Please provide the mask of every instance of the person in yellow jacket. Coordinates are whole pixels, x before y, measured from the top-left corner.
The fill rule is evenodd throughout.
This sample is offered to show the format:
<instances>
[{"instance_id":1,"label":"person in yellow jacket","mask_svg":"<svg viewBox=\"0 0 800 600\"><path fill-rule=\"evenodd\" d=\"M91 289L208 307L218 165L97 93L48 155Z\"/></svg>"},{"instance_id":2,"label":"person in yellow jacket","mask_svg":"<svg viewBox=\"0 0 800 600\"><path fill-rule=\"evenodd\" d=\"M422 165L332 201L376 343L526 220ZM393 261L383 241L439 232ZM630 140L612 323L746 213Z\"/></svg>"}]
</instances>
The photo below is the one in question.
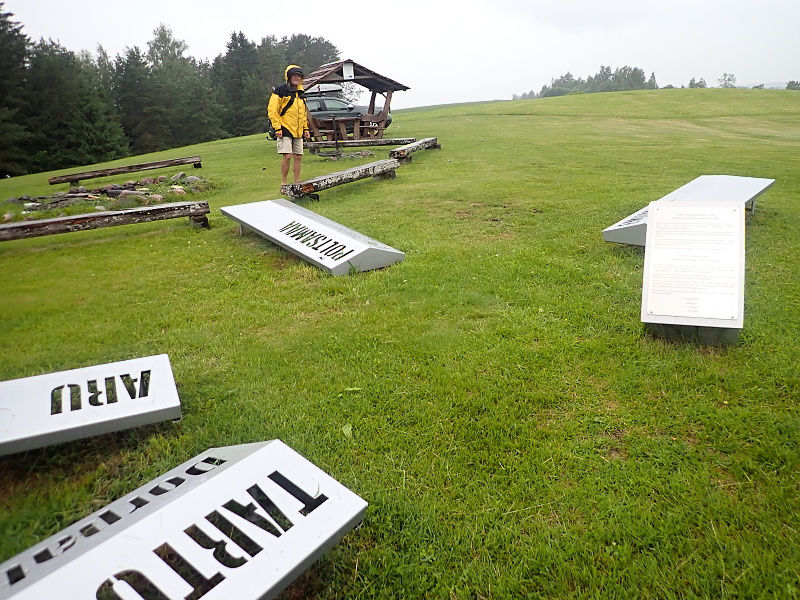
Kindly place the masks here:
<instances>
[{"instance_id":1,"label":"person in yellow jacket","mask_svg":"<svg viewBox=\"0 0 800 600\"><path fill-rule=\"evenodd\" d=\"M285 71L286 83L274 88L268 104L268 116L277 137L277 150L281 157L281 168L282 185L286 185L289 171L290 164L293 158L293 173L295 182L300 181L301 165L303 153L303 139L310 139L308 125L304 90L302 83L304 76L302 69L296 65L289 65Z\"/></svg>"}]
</instances>

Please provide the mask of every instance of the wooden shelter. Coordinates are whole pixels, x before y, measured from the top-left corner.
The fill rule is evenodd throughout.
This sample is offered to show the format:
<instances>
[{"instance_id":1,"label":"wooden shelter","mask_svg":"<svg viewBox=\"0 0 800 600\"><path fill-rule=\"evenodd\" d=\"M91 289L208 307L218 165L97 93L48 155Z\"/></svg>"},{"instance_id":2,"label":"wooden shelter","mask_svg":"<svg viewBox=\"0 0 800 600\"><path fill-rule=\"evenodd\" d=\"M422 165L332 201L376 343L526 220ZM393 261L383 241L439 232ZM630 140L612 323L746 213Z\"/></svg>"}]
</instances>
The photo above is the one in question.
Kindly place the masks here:
<instances>
[{"instance_id":1,"label":"wooden shelter","mask_svg":"<svg viewBox=\"0 0 800 600\"><path fill-rule=\"evenodd\" d=\"M393 92L409 90L406 86L366 68L349 59L324 65L305 78L303 83L305 90L322 83L330 83L341 84L353 82L366 88L372 93L367 113L359 117L350 117L342 119L317 119L309 113L308 119L313 141L379 139L383 137ZM382 109L376 105L379 94L384 98Z\"/></svg>"}]
</instances>

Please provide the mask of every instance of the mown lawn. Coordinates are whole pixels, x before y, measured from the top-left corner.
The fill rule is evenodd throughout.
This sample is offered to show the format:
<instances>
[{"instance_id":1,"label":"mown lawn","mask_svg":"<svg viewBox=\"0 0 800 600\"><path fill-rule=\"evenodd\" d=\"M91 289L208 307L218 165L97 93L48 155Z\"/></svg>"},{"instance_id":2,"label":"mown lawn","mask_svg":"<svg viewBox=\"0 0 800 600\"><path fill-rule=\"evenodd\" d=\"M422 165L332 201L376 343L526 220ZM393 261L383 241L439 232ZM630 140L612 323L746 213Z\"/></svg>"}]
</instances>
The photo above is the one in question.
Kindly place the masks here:
<instances>
[{"instance_id":1,"label":"mown lawn","mask_svg":"<svg viewBox=\"0 0 800 600\"><path fill-rule=\"evenodd\" d=\"M183 219L3 243L0 247L0 376L3 380L163 353L171 359L185 414L183 420L0 458L0 562L209 448L279 438L371 503L363 524L294 584L293 598L792 598L800 595L800 407L800 91L706 89L582 95L396 112L392 136L438 137L444 149L418 152L393 181L362 181L323 192L321 201L302 205L405 252L406 260L388 269L334 278L253 235L241 237L218 207L279 197L278 158L263 136L225 140L122 161L117 164L201 154L203 173L219 187L202 195L212 205L211 230L191 229ZM652 339L639 321L643 252L602 242L600 230L704 173L776 178L748 220L745 324L738 346L715 348ZM0 181L0 198L49 193L49 173ZM311 177L376 159L362 158L336 163L307 155L303 175Z\"/></svg>"}]
</instances>

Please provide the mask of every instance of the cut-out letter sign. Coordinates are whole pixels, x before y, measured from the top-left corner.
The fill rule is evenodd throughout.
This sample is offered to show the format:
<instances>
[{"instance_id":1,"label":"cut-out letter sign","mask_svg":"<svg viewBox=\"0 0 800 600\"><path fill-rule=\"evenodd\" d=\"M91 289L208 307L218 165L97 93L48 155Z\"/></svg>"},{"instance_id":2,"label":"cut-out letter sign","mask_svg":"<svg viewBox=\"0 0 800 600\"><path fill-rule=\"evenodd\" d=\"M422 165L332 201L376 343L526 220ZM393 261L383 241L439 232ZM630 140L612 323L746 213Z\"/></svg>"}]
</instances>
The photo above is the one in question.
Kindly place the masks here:
<instances>
[{"instance_id":1,"label":"cut-out letter sign","mask_svg":"<svg viewBox=\"0 0 800 600\"><path fill-rule=\"evenodd\" d=\"M205 600L260 600L273 598L363 519L367 503L279 440L211 449L0 565L0 600L36 600L62 598L73 600L181 600L201 597Z\"/></svg>"},{"instance_id":2,"label":"cut-out letter sign","mask_svg":"<svg viewBox=\"0 0 800 600\"><path fill-rule=\"evenodd\" d=\"M318 267L334 275L342 275L386 267L403 260L406 255L402 252L284 199L273 200L225 207L221 207L221 212L238 223L242 228L251 230Z\"/></svg>"},{"instance_id":3,"label":"cut-out letter sign","mask_svg":"<svg viewBox=\"0 0 800 600\"><path fill-rule=\"evenodd\" d=\"M0 382L0 455L17 452L181 417L180 403L168 355L164 354L155 356Z\"/></svg>"}]
</instances>

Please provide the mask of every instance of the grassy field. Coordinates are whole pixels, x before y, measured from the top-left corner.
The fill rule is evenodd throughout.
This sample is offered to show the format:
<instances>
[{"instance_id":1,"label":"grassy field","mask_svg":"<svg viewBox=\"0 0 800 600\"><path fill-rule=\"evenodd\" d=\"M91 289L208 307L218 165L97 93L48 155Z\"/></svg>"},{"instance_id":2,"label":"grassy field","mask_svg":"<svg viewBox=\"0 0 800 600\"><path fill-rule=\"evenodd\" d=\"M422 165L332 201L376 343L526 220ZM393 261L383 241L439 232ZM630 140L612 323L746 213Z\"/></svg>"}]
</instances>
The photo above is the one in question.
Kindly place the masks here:
<instances>
[{"instance_id":1,"label":"grassy field","mask_svg":"<svg viewBox=\"0 0 800 600\"><path fill-rule=\"evenodd\" d=\"M364 523L293 585L290 598L793 598L800 595L800 147L800 91L701 89L584 95L398 112L392 136L438 137L444 149L417 153L393 181L367 180L325 191L320 202L300 202L306 207L407 253L405 261L388 269L334 278L253 235L241 237L218 207L279 198L278 158L263 136L225 140L137 158L136 162L198 154L218 188L201 196L212 205L211 230L191 229L183 219L3 243L1 247L0 380L168 352L186 416L179 421L0 458L0 562L208 448L279 438L371 503ZM745 319L739 345L720 349L648 338L639 319L643 251L602 242L600 230L704 173L776 178L748 221ZM0 181L0 198L52 192L41 174ZM303 176L319 175L375 159L333 163L307 155Z\"/></svg>"}]
</instances>

